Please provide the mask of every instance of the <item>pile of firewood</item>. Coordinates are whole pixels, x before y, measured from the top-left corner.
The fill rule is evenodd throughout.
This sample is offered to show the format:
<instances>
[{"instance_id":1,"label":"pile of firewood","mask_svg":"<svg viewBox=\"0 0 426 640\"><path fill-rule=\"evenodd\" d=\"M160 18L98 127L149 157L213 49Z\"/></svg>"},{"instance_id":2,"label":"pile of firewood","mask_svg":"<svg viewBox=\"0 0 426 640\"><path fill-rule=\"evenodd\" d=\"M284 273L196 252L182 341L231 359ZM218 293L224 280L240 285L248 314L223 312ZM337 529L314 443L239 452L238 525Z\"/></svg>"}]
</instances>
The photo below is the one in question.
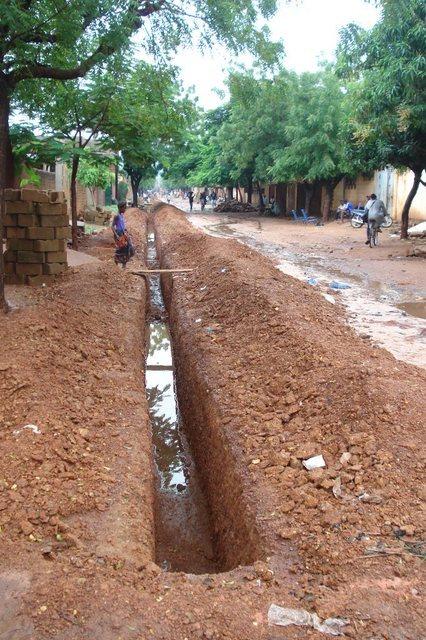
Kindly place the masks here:
<instances>
[{"instance_id":1,"label":"pile of firewood","mask_svg":"<svg viewBox=\"0 0 426 640\"><path fill-rule=\"evenodd\" d=\"M214 208L214 212L225 213L235 213L258 212L257 208L252 205L252 204L240 202L236 200L230 200L219 204Z\"/></svg>"}]
</instances>

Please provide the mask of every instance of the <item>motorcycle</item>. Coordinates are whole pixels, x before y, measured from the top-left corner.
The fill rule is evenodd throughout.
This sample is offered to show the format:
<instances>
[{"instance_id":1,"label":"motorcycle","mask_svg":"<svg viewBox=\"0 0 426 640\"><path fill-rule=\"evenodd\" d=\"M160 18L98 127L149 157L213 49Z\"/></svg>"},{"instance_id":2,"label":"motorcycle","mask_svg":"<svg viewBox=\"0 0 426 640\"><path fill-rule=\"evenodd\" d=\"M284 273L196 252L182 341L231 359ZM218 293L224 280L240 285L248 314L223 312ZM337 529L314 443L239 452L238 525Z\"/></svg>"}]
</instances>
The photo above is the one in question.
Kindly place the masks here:
<instances>
[{"instance_id":1,"label":"motorcycle","mask_svg":"<svg viewBox=\"0 0 426 640\"><path fill-rule=\"evenodd\" d=\"M353 228L361 228L364 223L364 219L365 211L362 209L354 209L352 213L351 224ZM387 213L381 226L383 228L387 228L392 227L393 221L390 215Z\"/></svg>"}]
</instances>

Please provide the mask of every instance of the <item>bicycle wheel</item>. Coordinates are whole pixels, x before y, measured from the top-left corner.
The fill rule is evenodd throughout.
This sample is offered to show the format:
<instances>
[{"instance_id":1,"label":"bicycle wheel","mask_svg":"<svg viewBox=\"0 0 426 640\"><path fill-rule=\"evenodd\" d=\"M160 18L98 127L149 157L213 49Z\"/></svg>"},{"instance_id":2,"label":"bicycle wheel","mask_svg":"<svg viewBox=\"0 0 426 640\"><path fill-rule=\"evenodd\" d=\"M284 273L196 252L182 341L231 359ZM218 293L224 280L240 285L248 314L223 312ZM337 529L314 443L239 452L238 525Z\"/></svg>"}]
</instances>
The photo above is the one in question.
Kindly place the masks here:
<instances>
[{"instance_id":1,"label":"bicycle wheel","mask_svg":"<svg viewBox=\"0 0 426 640\"><path fill-rule=\"evenodd\" d=\"M368 232L367 230L369 243L370 248L372 248L374 246L374 242L373 237L374 229L372 223L369 222L368 225Z\"/></svg>"},{"instance_id":2,"label":"bicycle wheel","mask_svg":"<svg viewBox=\"0 0 426 640\"><path fill-rule=\"evenodd\" d=\"M393 222L392 218L390 215L386 215L382 224L380 225L384 228L388 228L392 226Z\"/></svg>"},{"instance_id":3,"label":"bicycle wheel","mask_svg":"<svg viewBox=\"0 0 426 640\"><path fill-rule=\"evenodd\" d=\"M363 226L363 222L356 218L352 218L350 222L351 222L351 226L354 228L360 228Z\"/></svg>"},{"instance_id":4,"label":"bicycle wheel","mask_svg":"<svg viewBox=\"0 0 426 640\"><path fill-rule=\"evenodd\" d=\"M378 244L378 234L376 225L369 223L369 228L368 226L369 232L369 236L370 248L372 248Z\"/></svg>"}]
</instances>

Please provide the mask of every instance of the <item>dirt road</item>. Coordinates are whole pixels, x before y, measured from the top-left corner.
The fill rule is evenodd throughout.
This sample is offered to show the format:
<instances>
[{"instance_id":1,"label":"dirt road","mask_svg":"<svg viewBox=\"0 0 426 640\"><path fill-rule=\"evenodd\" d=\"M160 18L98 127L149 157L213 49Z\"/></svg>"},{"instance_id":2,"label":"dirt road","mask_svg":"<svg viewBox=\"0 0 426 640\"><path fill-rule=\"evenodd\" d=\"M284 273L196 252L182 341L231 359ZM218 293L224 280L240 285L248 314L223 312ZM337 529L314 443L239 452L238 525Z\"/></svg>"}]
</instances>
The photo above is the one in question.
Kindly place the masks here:
<instances>
[{"instance_id":1,"label":"dirt road","mask_svg":"<svg viewBox=\"0 0 426 640\"><path fill-rule=\"evenodd\" d=\"M372 249L365 246L365 229L357 230L352 228L349 223L330 223L325 227L297 224L280 219L239 215L214 214L211 210L194 212L189 218L194 225L217 237L235 238L274 260L280 270L303 281L310 280L318 290L333 297L335 301L346 306L349 323L365 338L371 337L376 343L388 349L397 358L426 368L426 265L424 259L406 257L411 243L399 240L392 228L383 232L379 247ZM344 290L332 290L329 285L334 281L346 283L351 287ZM175 203L184 210L188 208L185 200L180 200Z\"/></svg>"}]
</instances>

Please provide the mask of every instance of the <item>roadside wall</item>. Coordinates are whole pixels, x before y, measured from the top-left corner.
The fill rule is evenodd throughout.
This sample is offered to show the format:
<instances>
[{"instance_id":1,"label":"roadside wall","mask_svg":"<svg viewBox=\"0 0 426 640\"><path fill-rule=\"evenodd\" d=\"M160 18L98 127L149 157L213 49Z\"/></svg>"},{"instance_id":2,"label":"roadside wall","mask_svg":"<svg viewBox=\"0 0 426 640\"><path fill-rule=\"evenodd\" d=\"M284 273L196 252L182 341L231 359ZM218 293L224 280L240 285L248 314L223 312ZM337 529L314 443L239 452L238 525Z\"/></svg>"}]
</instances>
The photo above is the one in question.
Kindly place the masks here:
<instances>
[{"instance_id":1,"label":"roadside wall","mask_svg":"<svg viewBox=\"0 0 426 640\"><path fill-rule=\"evenodd\" d=\"M6 241L6 251L4 255L5 265L5 284L40 284L48 282L56 275L63 272L67 267L67 239L69 235L69 224L64 192L25 189L21 190L5 189L5 214L3 222Z\"/></svg>"}]
</instances>

